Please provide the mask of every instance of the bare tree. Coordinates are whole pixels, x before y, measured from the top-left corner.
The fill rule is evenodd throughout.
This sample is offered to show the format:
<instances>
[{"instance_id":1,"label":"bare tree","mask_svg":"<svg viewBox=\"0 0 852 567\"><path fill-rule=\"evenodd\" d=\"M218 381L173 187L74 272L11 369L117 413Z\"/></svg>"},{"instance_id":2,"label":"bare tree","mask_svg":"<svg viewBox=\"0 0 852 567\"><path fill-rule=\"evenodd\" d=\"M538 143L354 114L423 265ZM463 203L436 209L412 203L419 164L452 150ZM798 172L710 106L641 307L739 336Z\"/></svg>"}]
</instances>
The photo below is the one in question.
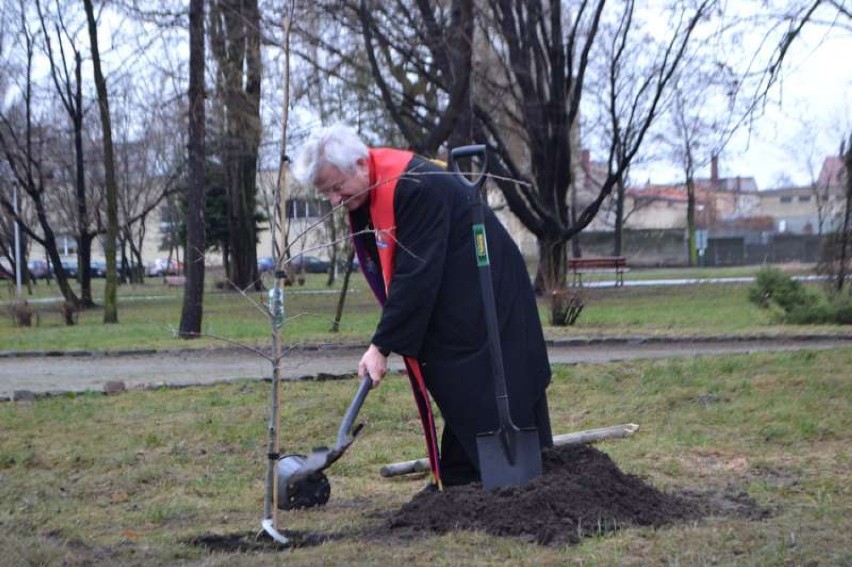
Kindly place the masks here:
<instances>
[{"instance_id":1,"label":"bare tree","mask_svg":"<svg viewBox=\"0 0 852 567\"><path fill-rule=\"evenodd\" d=\"M378 97L411 148L434 155L444 143L463 139L443 136L445 120L461 120L463 110L472 112L467 140L488 144L491 169L510 209L538 239L540 258L538 280L540 288L564 286L567 242L590 223L635 156L660 109L660 102L685 54L696 26L709 15L716 3L706 0L687 8L678 4L671 10L669 32L660 48L635 42L636 26L634 1L620 4L605 13L618 23L622 57L613 64L618 67L626 50L643 50L641 79L632 97L615 90L611 95L628 110L622 137L625 150L618 155L615 144L608 148L610 171L597 196L578 214L571 214L569 192L576 149L571 146L570 133L577 121L590 55L608 4L603 1L581 1L569 15L558 1L524 0L491 0L472 13L484 31L481 43L474 37L465 3L410 2L386 3L360 2L355 10L369 61L370 78L377 87L360 92ZM335 77L347 80L339 67L362 65L356 50L333 43L333 35L314 38L334 66L322 67ZM346 10L336 3L340 28L353 30ZM470 104L449 104L454 95ZM454 44L447 38L462 38ZM470 67L472 73L459 72Z\"/></svg>"},{"instance_id":2,"label":"bare tree","mask_svg":"<svg viewBox=\"0 0 852 567\"><path fill-rule=\"evenodd\" d=\"M764 2L761 12L763 18L768 18L770 25L764 36L765 42L770 44L772 50L766 62L758 61L760 80L752 98L752 104L756 108L765 103L772 89L781 78L793 46L800 39L806 27L820 27L825 29L826 34L835 29L839 29L847 33L852 31L852 12L846 0L769 0Z\"/></svg>"},{"instance_id":3,"label":"bare tree","mask_svg":"<svg viewBox=\"0 0 852 567\"><path fill-rule=\"evenodd\" d=\"M111 8L120 10L127 18L133 32L125 36L126 49L132 49L132 58L126 59L123 69L132 68L135 72L124 74L122 88L113 93L112 100L124 105L113 109L114 134L123 136L116 148L118 157L120 234L122 277L130 273L135 282L142 283L144 274L142 252L151 213L169 214L167 202L178 191L186 188L188 134L187 83L186 61L180 55L189 38L188 8L167 0L122 0L111 4ZM164 238L171 239L174 235L171 230ZM166 242L172 250L174 242Z\"/></svg>"},{"instance_id":4,"label":"bare tree","mask_svg":"<svg viewBox=\"0 0 852 567\"><path fill-rule=\"evenodd\" d=\"M256 238L257 188L256 184L258 153L261 132L260 113L261 68L260 47L260 18L257 0L212 0L209 13L209 28L210 48L216 62L216 93L220 103L218 117L221 131L216 147L212 151L220 156L225 167L226 183L229 194L229 247L226 265L230 282L239 289L262 288L257 269Z\"/></svg>"},{"instance_id":5,"label":"bare tree","mask_svg":"<svg viewBox=\"0 0 852 567\"><path fill-rule=\"evenodd\" d=\"M23 54L23 59L19 75L21 82L17 85L19 94L10 105L0 108L0 146L12 183L16 183L22 195L22 211L30 210L37 220L36 224L28 223L26 217L15 214L10 184L0 195L0 203L10 217L16 220L27 236L44 247L55 270L59 288L67 304L76 308L80 301L72 288L61 263L53 221L49 213L50 187L55 167L49 157L48 149L53 141L51 124L37 117L33 78L33 69L36 50L36 32L29 27L24 2L20 2L16 13L18 37Z\"/></svg>"},{"instance_id":6,"label":"bare tree","mask_svg":"<svg viewBox=\"0 0 852 567\"><path fill-rule=\"evenodd\" d=\"M106 189L107 211L107 224L105 252L107 270L104 297L104 323L118 323L116 246L118 234L118 212L117 187L111 120L108 94L102 69L97 34L97 27L92 0L84 0L84 4L89 32L96 89L97 91L103 137L104 165Z\"/></svg>"},{"instance_id":7,"label":"bare tree","mask_svg":"<svg viewBox=\"0 0 852 567\"><path fill-rule=\"evenodd\" d=\"M49 14L43 9L41 0L36 0L35 5L41 27L51 78L62 106L72 126L74 155L73 178L75 208L76 232L78 267L78 278L81 288L81 303L83 307L94 307L91 288L91 273L90 269L92 242L99 232L90 219L85 170L83 121L85 113L83 94L82 65L82 55L76 46L79 40L79 29L71 29L66 19L69 10L57 2L55 12Z\"/></svg>"},{"instance_id":8,"label":"bare tree","mask_svg":"<svg viewBox=\"0 0 852 567\"><path fill-rule=\"evenodd\" d=\"M378 138L385 144L403 145L425 155L434 157L447 142L451 147L472 141L470 90L474 13L472 0L454 0L445 3L408 1L392 3L366 0L323 1L310 7L294 26L297 37L293 52L311 69L301 82L304 95L325 119L344 118L351 122L369 138Z\"/></svg>"},{"instance_id":9,"label":"bare tree","mask_svg":"<svg viewBox=\"0 0 852 567\"><path fill-rule=\"evenodd\" d=\"M146 234L147 218L160 207L161 203L177 191L186 169L186 157L180 154L185 151L184 137L175 134L175 125L183 122L181 115L177 117L175 105L163 106L157 101L153 104L146 103L146 99L157 100L139 85L135 89L125 88L112 101L119 103L112 107L114 119L116 166L119 193L118 198L120 226L118 245L120 256L119 282L123 283L129 279L132 283L142 283L144 275L142 249ZM139 132L135 126L141 119L146 125L144 132ZM151 93L159 86L156 82L151 87Z\"/></svg>"},{"instance_id":10,"label":"bare tree","mask_svg":"<svg viewBox=\"0 0 852 567\"><path fill-rule=\"evenodd\" d=\"M493 0L489 2L497 23L492 40L493 47L507 63L504 71L509 83L502 100L511 102L511 106L494 109L475 107L482 138L488 141L497 159L492 161L493 169L502 180L498 182L511 210L538 239L540 262L537 280L540 289L562 288L565 282L566 242L589 225L631 164L661 109L661 102L686 54L695 29L710 13L715 3L710 1L696 2L692 8L676 6L671 9L669 30L660 46L635 41L639 25L634 2L625 2L605 13L606 2L580 2L569 15L564 13L560 2ZM619 47L610 68L618 69L624 61L624 54L631 50L642 50L640 77L635 90L627 92L613 88L608 94L610 103L626 109L619 137L611 139L607 150L608 172L596 197L575 216L570 214L569 191L576 152L570 146L569 130L578 118L592 50L604 16L618 22L614 40ZM497 115L507 117L524 142L523 150L517 158L504 141L505 136L496 119Z\"/></svg>"},{"instance_id":11,"label":"bare tree","mask_svg":"<svg viewBox=\"0 0 852 567\"><path fill-rule=\"evenodd\" d=\"M607 171L611 163L618 163L624 160L632 142L626 135L625 128L630 123L634 105L624 103L635 98L644 83L642 59L644 50L635 50L625 43L626 38L622 31L624 18L613 22L603 22L600 34L590 65L589 76L589 98L595 103L591 111L582 116L583 129L588 132L584 140L587 147L594 145L609 149L616 159L608 161ZM604 221L611 219L614 233L613 256L623 255L623 236L625 223L632 211L626 210L627 190L630 167L635 166L635 157L616 182L611 198L604 202L598 215L604 214ZM632 42L649 45L655 41L649 34L638 32ZM571 212L572 223L576 225L580 204L572 194ZM579 256L579 239L576 234L571 240L574 256ZM588 195L592 171L585 171L583 177ZM593 179L595 187L602 185L604 178Z\"/></svg>"}]
</instances>

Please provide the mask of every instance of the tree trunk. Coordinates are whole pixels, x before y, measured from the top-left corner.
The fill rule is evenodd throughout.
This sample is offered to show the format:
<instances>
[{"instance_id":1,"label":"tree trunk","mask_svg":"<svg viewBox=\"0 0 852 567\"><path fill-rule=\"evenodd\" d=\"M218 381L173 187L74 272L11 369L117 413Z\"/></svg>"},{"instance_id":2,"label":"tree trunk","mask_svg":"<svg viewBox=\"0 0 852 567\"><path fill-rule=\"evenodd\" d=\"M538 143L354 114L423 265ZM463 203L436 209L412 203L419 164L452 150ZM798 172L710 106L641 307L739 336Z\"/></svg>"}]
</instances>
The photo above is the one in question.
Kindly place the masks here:
<instances>
[{"instance_id":1,"label":"tree trunk","mask_svg":"<svg viewBox=\"0 0 852 567\"><path fill-rule=\"evenodd\" d=\"M97 30L93 7L92 0L84 0L90 38L95 80L103 132L105 181L106 185L107 215L107 233L105 250L107 271L104 295L104 323L118 323L117 300L116 244L118 231L117 184L116 180L109 103L105 80L102 71L97 38Z\"/></svg>"},{"instance_id":2,"label":"tree trunk","mask_svg":"<svg viewBox=\"0 0 852 567\"><path fill-rule=\"evenodd\" d=\"M336 215L330 215L328 224L329 236L331 244L330 249L330 257L329 268L327 274L326 286L331 287L335 282L338 251L340 245L338 242L337 220Z\"/></svg>"},{"instance_id":3,"label":"tree trunk","mask_svg":"<svg viewBox=\"0 0 852 567\"><path fill-rule=\"evenodd\" d=\"M58 286L66 303L74 306L78 306L80 301L71 286L66 273L62 268L61 261L56 241L55 234L50 226L42 201L39 199L34 201L39 222L44 232L44 246L51 263L54 267Z\"/></svg>"},{"instance_id":4,"label":"tree trunk","mask_svg":"<svg viewBox=\"0 0 852 567\"><path fill-rule=\"evenodd\" d=\"M341 287L335 318L330 329L330 332L335 333L339 332L339 324L342 318L346 296L348 292L348 288L355 252L354 245L349 251L344 270L342 286Z\"/></svg>"},{"instance_id":5,"label":"tree trunk","mask_svg":"<svg viewBox=\"0 0 852 567\"><path fill-rule=\"evenodd\" d=\"M616 183L616 208L615 217L614 238L613 255L618 257L623 255L624 214L624 203L626 188L622 178Z\"/></svg>"},{"instance_id":6,"label":"tree trunk","mask_svg":"<svg viewBox=\"0 0 852 567\"><path fill-rule=\"evenodd\" d=\"M200 335L203 311L206 239L204 213L205 191L205 123L204 78L205 65L204 28L204 0L190 0L190 67L189 90L189 126L188 141L189 177L187 187L187 205L185 259L185 270L186 280L179 334L183 338L194 338Z\"/></svg>"},{"instance_id":7,"label":"tree trunk","mask_svg":"<svg viewBox=\"0 0 852 567\"><path fill-rule=\"evenodd\" d=\"M255 185L256 173L256 154L244 157L239 157L231 164L229 176L229 221L230 259L228 276L232 283L240 289L253 289L260 290L260 281L257 274L256 255L256 238L255 221L256 189Z\"/></svg>"},{"instance_id":8,"label":"tree trunk","mask_svg":"<svg viewBox=\"0 0 852 567\"><path fill-rule=\"evenodd\" d=\"M81 57L78 51L75 55L75 81L74 104L67 107L71 115L74 131L75 163L75 197L77 209L78 276L81 287L80 305L85 308L92 308L95 304L92 296L91 283L91 248L95 233L89 231L88 220L88 210L86 196L85 165L84 155L83 132L82 66Z\"/></svg>"},{"instance_id":9,"label":"tree trunk","mask_svg":"<svg viewBox=\"0 0 852 567\"><path fill-rule=\"evenodd\" d=\"M227 276L236 288L261 290L262 286L257 270L256 199L256 172L260 133L260 91L261 87L260 18L257 0L217 0L212 3L210 15L210 40L211 50L218 64L217 77L218 94L223 103L224 131L224 164L229 207L228 219L230 256L227 262Z\"/></svg>"},{"instance_id":10,"label":"tree trunk","mask_svg":"<svg viewBox=\"0 0 852 567\"><path fill-rule=\"evenodd\" d=\"M688 260L688 265L692 267L697 265L697 252L695 238L695 231L696 227L695 212L696 207L695 198L695 187L694 178L690 175L687 179L686 185L687 191L687 238Z\"/></svg>"},{"instance_id":11,"label":"tree trunk","mask_svg":"<svg viewBox=\"0 0 852 567\"><path fill-rule=\"evenodd\" d=\"M578 206L576 176L575 176L571 186L570 207L570 214L571 226L577 226ZM571 238L571 257L578 258L582 257L582 251L580 233ZM586 172L586 177L583 178L588 180L588 172Z\"/></svg>"},{"instance_id":12,"label":"tree trunk","mask_svg":"<svg viewBox=\"0 0 852 567\"><path fill-rule=\"evenodd\" d=\"M566 282L567 255L568 241L543 237L539 237L538 242L540 263L537 272L535 288L538 293L550 295L551 291L564 289Z\"/></svg>"},{"instance_id":13,"label":"tree trunk","mask_svg":"<svg viewBox=\"0 0 852 567\"><path fill-rule=\"evenodd\" d=\"M836 286L837 292L842 292L847 275L847 263L849 256L850 238L852 238L852 204L852 135L850 135L848 142L848 146L843 157L846 170L845 181L846 187L844 219L843 223L842 232L840 236L840 257L837 276Z\"/></svg>"},{"instance_id":14,"label":"tree trunk","mask_svg":"<svg viewBox=\"0 0 852 567\"><path fill-rule=\"evenodd\" d=\"M80 306L87 308L95 307L95 303L92 296L91 282L92 278L91 269L90 270L92 255L92 244L95 234L85 230L78 233L78 247L77 251L78 271L78 280L81 287Z\"/></svg>"}]
</instances>

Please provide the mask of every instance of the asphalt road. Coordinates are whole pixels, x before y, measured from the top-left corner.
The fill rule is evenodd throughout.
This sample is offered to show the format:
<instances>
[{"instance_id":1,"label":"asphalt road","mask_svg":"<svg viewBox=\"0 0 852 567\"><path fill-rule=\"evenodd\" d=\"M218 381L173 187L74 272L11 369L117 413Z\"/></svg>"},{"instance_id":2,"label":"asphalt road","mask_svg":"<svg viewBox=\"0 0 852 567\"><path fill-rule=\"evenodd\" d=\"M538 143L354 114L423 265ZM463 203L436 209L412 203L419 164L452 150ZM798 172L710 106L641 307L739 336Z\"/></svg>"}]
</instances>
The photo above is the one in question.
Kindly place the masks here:
<instances>
[{"instance_id":1,"label":"asphalt road","mask_svg":"<svg viewBox=\"0 0 852 567\"><path fill-rule=\"evenodd\" d=\"M128 389L169 385L176 386L223 382L238 379L262 379L271 377L272 363L261 355L240 349L217 349L201 351L171 351L140 354L68 353L46 356L5 353L0 357L0 399L10 399L15 391L26 390L39 394L66 392L101 391L108 382L122 381ZM599 363L623 360L808 349L829 349L852 345L852 335L845 337L821 337L772 339L768 338L735 339L713 338L665 341L659 340L628 340L570 341L553 343L549 347L550 362L556 364ZM284 379L298 379L323 375L342 376L354 374L363 349L351 347L328 347L307 349L293 349L286 354L282 367ZM391 370L401 370L403 366L400 357L392 356L390 360Z\"/></svg>"}]
</instances>

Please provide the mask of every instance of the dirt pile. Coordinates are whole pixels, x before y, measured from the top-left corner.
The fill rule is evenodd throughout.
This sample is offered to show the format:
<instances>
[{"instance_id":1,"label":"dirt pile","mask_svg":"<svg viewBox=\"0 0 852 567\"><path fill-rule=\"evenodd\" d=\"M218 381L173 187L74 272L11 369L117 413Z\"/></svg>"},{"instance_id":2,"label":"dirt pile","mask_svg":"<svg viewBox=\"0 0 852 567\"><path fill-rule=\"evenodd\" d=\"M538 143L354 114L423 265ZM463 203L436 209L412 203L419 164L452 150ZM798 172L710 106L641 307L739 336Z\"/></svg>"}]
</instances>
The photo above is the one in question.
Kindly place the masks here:
<instances>
[{"instance_id":1,"label":"dirt pile","mask_svg":"<svg viewBox=\"0 0 852 567\"><path fill-rule=\"evenodd\" d=\"M373 538L386 544L460 530L480 530L496 536L515 537L537 544L558 546L580 542L583 538L635 526L657 527L697 520L708 515L761 519L771 515L772 511L758 506L737 483L708 490L687 489L677 494L663 493L634 475L624 474L606 454L590 446L582 445L544 450L543 456L543 474L522 488L507 488L484 492L479 484L448 488L442 492L421 492L398 510L377 515L382 521L363 530L337 533L284 532L292 548L309 547L332 540ZM223 535L207 534L192 539L188 544L205 548L212 552L270 552L281 548L267 536L255 532Z\"/></svg>"},{"instance_id":2,"label":"dirt pile","mask_svg":"<svg viewBox=\"0 0 852 567\"><path fill-rule=\"evenodd\" d=\"M480 530L497 536L516 536L531 542L553 545L578 542L585 537L632 526L650 526L657 527L698 517L702 509L695 501L659 491L635 476L623 473L607 455L592 447L582 445L546 449L543 454L543 474L522 488L503 488L485 492L479 484L448 488L442 492L420 493L389 518L388 527L399 536L449 532L460 529Z\"/></svg>"}]
</instances>

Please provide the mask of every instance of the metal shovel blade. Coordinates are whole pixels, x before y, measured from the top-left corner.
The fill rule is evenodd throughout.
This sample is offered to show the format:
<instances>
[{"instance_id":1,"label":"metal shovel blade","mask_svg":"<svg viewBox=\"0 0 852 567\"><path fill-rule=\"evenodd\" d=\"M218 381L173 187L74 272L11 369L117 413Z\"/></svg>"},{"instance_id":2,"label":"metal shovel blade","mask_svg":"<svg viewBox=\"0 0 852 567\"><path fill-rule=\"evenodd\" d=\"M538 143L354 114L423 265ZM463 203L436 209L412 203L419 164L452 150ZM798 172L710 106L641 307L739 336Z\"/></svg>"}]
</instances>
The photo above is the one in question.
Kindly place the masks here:
<instances>
[{"instance_id":1,"label":"metal shovel blade","mask_svg":"<svg viewBox=\"0 0 852 567\"><path fill-rule=\"evenodd\" d=\"M537 428L518 428L511 423L506 427L502 427L494 432L481 433L477 435L477 446L481 477L484 490L502 487L521 487L526 485L531 479L540 475L542 471L540 442Z\"/></svg>"},{"instance_id":2,"label":"metal shovel blade","mask_svg":"<svg viewBox=\"0 0 852 567\"><path fill-rule=\"evenodd\" d=\"M338 431L337 445L333 448L321 447L316 448L307 456L298 461L294 467L279 467L279 486L291 485L308 478L322 471L338 460L353 442L361 429L362 425L353 426L354 421L372 385L372 380L367 376L362 379L358 389L344 416Z\"/></svg>"},{"instance_id":3,"label":"metal shovel blade","mask_svg":"<svg viewBox=\"0 0 852 567\"><path fill-rule=\"evenodd\" d=\"M330 495L330 485L327 477L321 472L315 472L306 477L293 481L290 473L301 468L307 458L303 455L293 455L282 456L278 462L278 508L282 510L288 510L321 506L328 502Z\"/></svg>"}]
</instances>

